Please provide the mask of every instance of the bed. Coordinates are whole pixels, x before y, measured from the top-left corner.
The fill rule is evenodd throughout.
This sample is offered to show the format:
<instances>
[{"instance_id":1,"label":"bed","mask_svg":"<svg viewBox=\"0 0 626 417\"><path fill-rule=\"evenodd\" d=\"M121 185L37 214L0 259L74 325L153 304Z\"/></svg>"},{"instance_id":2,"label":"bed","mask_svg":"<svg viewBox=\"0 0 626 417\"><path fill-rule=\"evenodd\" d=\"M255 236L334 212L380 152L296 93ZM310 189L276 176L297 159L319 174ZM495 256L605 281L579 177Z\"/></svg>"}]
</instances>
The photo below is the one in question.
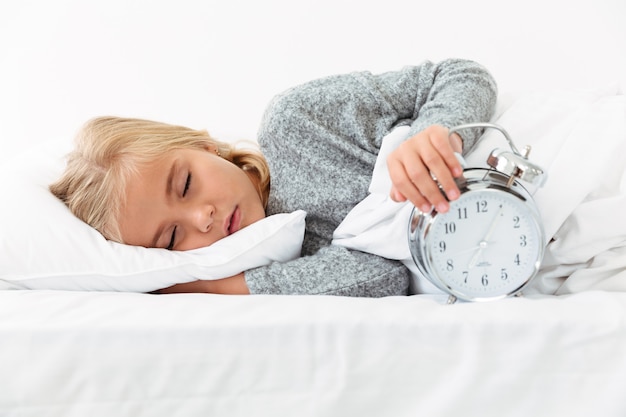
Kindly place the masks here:
<instances>
[{"instance_id":1,"label":"bed","mask_svg":"<svg viewBox=\"0 0 626 417\"><path fill-rule=\"evenodd\" d=\"M626 416L626 216L626 116L624 42L624 5L611 1L582 2L564 11L537 1L505 11L496 0L425 5L395 0L385 6L402 12L381 20L380 5L321 0L298 8L284 0L263 3L183 2L176 4L115 0L99 6L67 0L52 4L42 1L0 6L1 77L0 118L0 417L317 416L589 416ZM549 181L535 194L550 241L540 273L521 296L487 303L448 303L441 292L375 299L322 296L223 296L208 294L147 295L152 286L170 285L174 270L187 281L199 272L221 275L251 263L275 262L297 257L305 213L286 213L261 224L252 239L228 241L216 247L209 263L202 252L181 255L127 248L106 242L74 219L47 192L45 186L59 173L73 133L85 119L102 114L131 115L204 128L225 139L253 138L264 107L272 95L296 83L327 74L362 69L382 71L454 55L478 60L492 70L501 87L494 122L504 126L519 145L533 144L532 156L548 171ZM415 14L435 15L449 9L450 32L416 48L396 40L422 38L439 29L437 19L423 19L414 27ZM467 161L477 167L492 147L501 145L497 135L487 135ZM462 33L470 20L485 19L486 10L494 10L490 23Z\"/></svg>"},{"instance_id":2,"label":"bed","mask_svg":"<svg viewBox=\"0 0 626 417\"><path fill-rule=\"evenodd\" d=\"M562 297L517 298L491 304L460 304L450 306L433 296L396 297L377 300L306 296L296 297L222 297L202 294L156 296L128 293L25 292L0 294L3 350L1 412L7 416L108 416L293 415L316 416L372 415L452 415L463 411L470 415L622 415L626 411L623 396L626 374L625 295L595 292Z\"/></svg>"}]
</instances>

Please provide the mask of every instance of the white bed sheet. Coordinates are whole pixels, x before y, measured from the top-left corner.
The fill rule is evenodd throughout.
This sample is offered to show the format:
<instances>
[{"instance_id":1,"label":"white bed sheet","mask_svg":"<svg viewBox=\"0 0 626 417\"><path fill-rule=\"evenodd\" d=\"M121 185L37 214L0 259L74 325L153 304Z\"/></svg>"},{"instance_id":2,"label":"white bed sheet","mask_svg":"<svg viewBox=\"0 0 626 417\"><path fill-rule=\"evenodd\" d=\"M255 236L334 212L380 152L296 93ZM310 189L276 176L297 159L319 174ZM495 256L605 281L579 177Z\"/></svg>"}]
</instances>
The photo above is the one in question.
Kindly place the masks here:
<instances>
[{"instance_id":1,"label":"white bed sheet","mask_svg":"<svg viewBox=\"0 0 626 417\"><path fill-rule=\"evenodd\" d=\"M6 417L271 416L504 416L626 416L626 293L587 292L575 295L508 299L497 303L445 305L440 297L421 296L366 299L314 296L224 296L193 294L159 296L127 293L95 293L40 291L0 292L0 416Z\"/></svg>"}]
</instances>

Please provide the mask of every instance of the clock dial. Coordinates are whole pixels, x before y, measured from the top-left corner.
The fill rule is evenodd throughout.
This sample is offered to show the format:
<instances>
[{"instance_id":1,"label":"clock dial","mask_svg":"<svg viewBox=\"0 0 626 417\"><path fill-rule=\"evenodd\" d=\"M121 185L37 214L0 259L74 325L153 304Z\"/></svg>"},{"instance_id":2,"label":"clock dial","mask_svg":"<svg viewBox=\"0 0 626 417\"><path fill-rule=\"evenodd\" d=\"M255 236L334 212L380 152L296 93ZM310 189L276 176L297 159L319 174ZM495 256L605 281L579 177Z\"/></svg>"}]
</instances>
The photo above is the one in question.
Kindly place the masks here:
<instances>
[{"instance_id":1,"label":"clock dial","mask_svg":"<svg viewBox=\"0 0 626 417\"><path fill-rule=\"evenodd\" d=\"M451 203L450 209L446 214L438 213L430 227L426 242L426 251L431 266L430 271L440 282L443 286L465 299L490 298L515 292L535 274L542 251L542 233L538 226L538 221L534 213L523 200L510 193L495 189L484 189L462 194L459 199Z\"/></svg>"}]
</instances>

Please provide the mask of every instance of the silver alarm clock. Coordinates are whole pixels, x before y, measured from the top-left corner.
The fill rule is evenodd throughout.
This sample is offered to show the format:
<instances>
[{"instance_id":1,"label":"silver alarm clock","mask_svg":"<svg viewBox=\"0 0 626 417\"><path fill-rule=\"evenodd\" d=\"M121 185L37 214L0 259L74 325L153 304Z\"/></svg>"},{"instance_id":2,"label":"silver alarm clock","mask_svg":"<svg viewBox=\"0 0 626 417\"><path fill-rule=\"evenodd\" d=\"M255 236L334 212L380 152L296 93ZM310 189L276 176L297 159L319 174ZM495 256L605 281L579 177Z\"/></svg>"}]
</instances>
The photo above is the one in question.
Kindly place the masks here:
<instances>
[{"instance_id":1,"label":"silver alarm clock","mask_svg":"<svg viewBox=\"0 0 626 417\"><path fill-rule=\"evenodd\" d=\"M450 202L450 210L443 214L433 209L427 213L413 207L409 222L409 244L413 260L422 274L437 287L450 295L449 303L459 299L469 301L481 301L494 300L519 294L537 273L544 254L544 231L538 209L530 193L520 182L540 186L544 183L546 176L542 169L528 160L529 147L522 153L518 151L508 134L502 127L489 123L475 123L458 126L450 130L450 134L466 128L490 128L499 130L506 138L513 152L494 149L486 161L491 168L465 168L462 176L456 180L461 194L457 200Z\"/></svg>"}]
</instances>

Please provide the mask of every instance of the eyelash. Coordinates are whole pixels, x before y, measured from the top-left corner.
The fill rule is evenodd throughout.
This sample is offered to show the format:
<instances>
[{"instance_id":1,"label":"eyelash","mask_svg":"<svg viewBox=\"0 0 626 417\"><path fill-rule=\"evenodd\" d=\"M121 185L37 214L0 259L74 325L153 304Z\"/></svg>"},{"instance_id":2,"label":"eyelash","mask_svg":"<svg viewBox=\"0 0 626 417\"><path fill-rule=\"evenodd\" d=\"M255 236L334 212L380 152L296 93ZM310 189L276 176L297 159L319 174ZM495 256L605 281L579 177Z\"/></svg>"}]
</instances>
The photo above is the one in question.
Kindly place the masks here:
<instances>
[{"instance_id":1,"label":"eyelash","mask_svg":"<svg viewBox=\"0 0 626 417\"><path fill-rule=\"evenodd\" d=\"M175 226L172 232L171 238L169 243L167 247L165 248L168 250L172 250L174 246L176 233L177 226Z\"/></svg>"},{"instance_id":2,"label":"eyelash","mask_svg":"<svg viewBox=\"0 0 626 417\"><path fill-rule=\"evenodd\" d=\"M169 243L167 247L165 248L168 250L172 250L174 246L177 228L177 226L175 226L172 232L171 238ZM185 197L189 189L191 181L191 173L188 173L186 181L183 189L182 196Z\"/></svg>"},{"instance_id":3,"label":"eyelash","mask_svg":"<svg viewBox=\"0 0 626 417\"><path fill-rule=\"evenodd\" d=\"M185 185L183 191L182 195L184 198L186 194L189 189L191 181L191 173L188 173Z\"/></svg>"}]
</instances>

